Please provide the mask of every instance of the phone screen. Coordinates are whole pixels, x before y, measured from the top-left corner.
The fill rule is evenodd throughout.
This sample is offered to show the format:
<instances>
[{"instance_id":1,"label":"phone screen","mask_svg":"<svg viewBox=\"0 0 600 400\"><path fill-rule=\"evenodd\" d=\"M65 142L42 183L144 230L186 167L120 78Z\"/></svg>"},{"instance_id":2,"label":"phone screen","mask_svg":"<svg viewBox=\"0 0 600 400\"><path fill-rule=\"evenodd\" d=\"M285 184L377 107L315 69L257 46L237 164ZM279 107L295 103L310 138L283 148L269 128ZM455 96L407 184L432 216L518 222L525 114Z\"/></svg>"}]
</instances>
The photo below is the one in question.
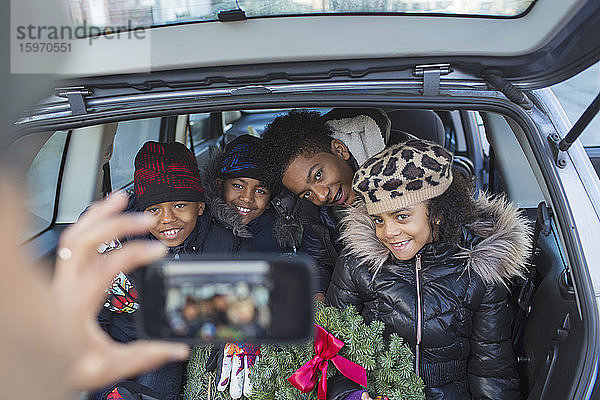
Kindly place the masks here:
<instances>
[{"instance_id":1,"label":"phone screen","mask_svg":"<svg viewBox=\"0 0 600 400\"><path fill-rule=\"evenodd\" d=\"M228 342L245 341L254 343L302 341L312 333L312 265L308 259L300 257L278 257L269 259L209 259L205 258L191 259L163 260L140 270L142 277L140 313L137 318L141 328L147 337L192 342Z\"/></svg>"},{"instance_id":2,"label":"phone screen","mask_svg":"<svg viewBox=\"0 0 600 400\"><path fill-rule=\"evenodd\" d=\"M202 264L202 274L198 274L198 263L177 263L165 265L163 272L166 294L166 316L172 337L182 337L207 341L240 341L250 337L264 337L270 328L272 317L269 306L272 283L269 274L269 263L262 261L247 261L242 264L215 261Z\"/></svg>"}]
</instances>

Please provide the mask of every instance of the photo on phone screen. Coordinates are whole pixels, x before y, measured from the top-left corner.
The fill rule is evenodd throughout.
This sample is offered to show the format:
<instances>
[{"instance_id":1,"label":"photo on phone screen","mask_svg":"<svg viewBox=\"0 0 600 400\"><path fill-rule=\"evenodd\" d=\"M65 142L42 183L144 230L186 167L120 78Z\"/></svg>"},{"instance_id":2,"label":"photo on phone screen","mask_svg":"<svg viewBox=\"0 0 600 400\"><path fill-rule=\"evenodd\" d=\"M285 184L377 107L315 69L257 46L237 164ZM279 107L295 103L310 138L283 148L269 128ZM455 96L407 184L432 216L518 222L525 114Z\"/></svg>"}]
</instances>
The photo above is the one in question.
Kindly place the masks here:
<instances>
[{"instance_id":1,"label":"photo on phone screen","mask_svg":"<svg viewBox=\"0 0 600 400\"><path fill-rule=\"evenodd\" d=\"M251 265L245 263L242 270L234 265L216 265L209 275L194 273L197 268L190 265L190 268L165 268L164 275L166 290L166 316L173 337L197 338L206 341L239 341L249 337L264 337L271 324L271 316L269 305L272 283L268 277L269 266L267 262L256 261Z\"/></svg>"},{"instance_id":2,"label":"photo on phone screen","mask_svg":"<svg viewBox=\"0 0 600 400\"><path fill-rule=\"evenodd\" d=\"M244 259L207 259L163 260L142 270L143 274L140 324L147 337L198 342L234 342L239 341L266 342L299 341L309 336L312 331L312 281L310 264L300 257L292 259L275 258L270 260Z\"/></svg>"}]
</instances>

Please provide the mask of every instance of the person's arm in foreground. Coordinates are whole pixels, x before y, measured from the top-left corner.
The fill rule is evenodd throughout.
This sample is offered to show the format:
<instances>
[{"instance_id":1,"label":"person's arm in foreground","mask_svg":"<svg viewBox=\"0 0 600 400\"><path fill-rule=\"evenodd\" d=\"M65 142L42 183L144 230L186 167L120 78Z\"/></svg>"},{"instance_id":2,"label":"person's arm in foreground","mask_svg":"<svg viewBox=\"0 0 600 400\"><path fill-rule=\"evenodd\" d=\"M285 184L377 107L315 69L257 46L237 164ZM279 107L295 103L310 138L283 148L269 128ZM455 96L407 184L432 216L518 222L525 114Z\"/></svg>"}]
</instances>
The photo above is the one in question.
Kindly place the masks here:
<instances>
[{"instance_id":1,"label":"person's arm in foreground","mask_svg":"<svg viewBox=\"0 0 600 400\"><path fill-rule=\"evenodd\" d=\"M165 362L185 359L189 351L188 345L150 341L140 341L129 344L121 344L114 341L99 327L96 317L105 295L105 289L118 271L126 272L164 256L165 247L157 241L134 241L126 243L123 248L106 255L97 254L98 245L113 238L145 233L150 222L144 215L121 214L127 203L126 197L120 193L113 195L107 200L94 204L82 218L63 233L60 240L55 272L52 278L44 274L41 266L35 265L19 245L25 223L24 197L17 188L0 178L0 268L2 272L0 287L0 315L2 322L0 333L0 398L18 397L25 399L64 399L66 395L77 390L91 390L157 367Z\"/></svg>"}]
</instances>

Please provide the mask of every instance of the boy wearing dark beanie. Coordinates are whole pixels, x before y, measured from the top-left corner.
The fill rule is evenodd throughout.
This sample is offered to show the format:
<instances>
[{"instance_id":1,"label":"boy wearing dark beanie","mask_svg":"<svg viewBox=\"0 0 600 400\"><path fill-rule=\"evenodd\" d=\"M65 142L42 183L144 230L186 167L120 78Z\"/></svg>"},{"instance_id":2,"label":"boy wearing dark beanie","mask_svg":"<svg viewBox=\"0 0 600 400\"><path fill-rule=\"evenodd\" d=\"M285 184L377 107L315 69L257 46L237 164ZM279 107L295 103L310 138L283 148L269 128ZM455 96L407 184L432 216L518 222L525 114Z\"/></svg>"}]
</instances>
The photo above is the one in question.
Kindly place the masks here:
<instances>
[{"instance_id":1,"label":"boy wearing dark beanie","mask_svg":"<svg viewBox=\"0 0 600 400\"><path fill-rule=\"evenodd\" d=\"M204 194L200 175L194 155L181 143L146 142L135 156L134 194L129 207L154 216L154 223L150 229L151 237L159 240L169 248L167 257L176 258L186 254L207 253L236 253L247 245L242 239L233 235L231 231L215 222L205 211ZM135 286L135 276L126 276L121 273L115 277L109 291L110 294L99 316L100 323L110 336L121 342L129 342L139 338L133 315L139 308ZM135 378L136 382L152 389L161 399L170 400L178 399L182 388L183 363L172 363ZM100 390L92 396L99 400L103 394Z\"/></svg>"},{"instance_id":2,"label":"boy wearing dark beanie","mask_svg":"<svg viewBox=\"0 0 600 400\"><path fill-rule=\"evenodd\" d=\"M306 247L310 235L293 211L285 212L281 205L287 201L295 205L297 197L291 194L279 194L273 199L271 188L264 183L264 173L258 162L261 139L247 134L238 137L228 143L223 149L212 152L203 173L203 181L205 189L205 200L212 216L230 229L237 235L246 237L254 251L266 253L289 253L300 252L312 255ZM236 343L214 350L212 357L217 361L211 364L217 376L217 391L229 391L231 398L238 399L243 395L248 397L252 391L247 378L248 370L259 351L257 346ZM204 370L205 362L193 357L190 363L190 371ZM239 368L233 367L234 363L240 364ZM311 252L318 254L318 247ZM324 288L320 288L320 292L324 293Z\"/></svg>"},{"instance_id":3,"label":"boy wearing dark beanie","mask_svg":"<svg viewBox=\"0 0 600 400\"><path fill-rule=\"evenodd\" d=\"M262 152L262 139L249 135L242 135L227 143L224 149L213 152L203 172L203 181L207 206L214 218L233 231L235 235L247 237L254 251L282 253L301 253L307 255L317 261L317 268L315 272L315 293L318 299L324 298L324 294L329 284L331 272L329 268L322 265L320 261L323 253L331 249L323 249L322 239L327 229L320 221L320 210L312 204L299 198L286 190L273 194L271 187L265 181L265 171L260 159Z\"/></svg>"},{"instance_id":4,"label":"boy wearing dark beanie","mask_svg":"<svg viewBox=\"0 0 600 400\"><path fill-rule=\"evenodd\" d=\"M264 177L258 166L256 149L259 145L260 139L250 135L242 135L227 144L217 172L218 182L222 188L223 200L237 211L246 226L261 216L270 206L271 190L263 183Z\"/></svg>"},{"instance_id":5,"label":"boy wearing dark beanie","mask_svg":"<svg viewBox=\"0 0 600 400\"><path fill-rule=\"evenodd\" d=\"M203 180L206 188L205 197L211 213L214 218L233 231L235 235L247 238L255 251L268 252L293 252L299 248L301 241L301 227L298 221L280 214L271 206L272 194L270 187L265 184L263 170L259 167L257 150L260 144L261 139L250 135L242 135L227 144L223 151L219 150L212 153L203 173Z\"/></svg>"}]
</instances>

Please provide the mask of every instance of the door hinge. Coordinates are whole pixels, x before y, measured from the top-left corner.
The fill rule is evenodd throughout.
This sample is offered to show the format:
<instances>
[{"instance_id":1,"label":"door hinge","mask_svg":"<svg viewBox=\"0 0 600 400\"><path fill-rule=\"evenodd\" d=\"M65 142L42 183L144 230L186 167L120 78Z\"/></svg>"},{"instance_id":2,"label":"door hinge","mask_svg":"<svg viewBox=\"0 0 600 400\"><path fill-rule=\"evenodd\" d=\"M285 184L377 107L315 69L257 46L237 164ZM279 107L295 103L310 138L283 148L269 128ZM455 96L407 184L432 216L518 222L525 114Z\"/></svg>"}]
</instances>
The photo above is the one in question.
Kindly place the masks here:
<instances>
[{"instance_id":1,"label":"door hinge","mask_svg":"<svg viewBox=\"0 0 600 400\"><path fill-rule=\"evenodd\" d=\"M55 88L55 95L58 97L67 98L71 109L72 115L83 115L87 113L87 109L84 97L93 94L92 90L86 88L82 86L78 87Z\"/></svg>"},{"instance_id":2,"label":"door hinge","mask_svg":"<svg viewBox=\"0 0 600 400\"><path fill-rule=\"evenodd\" d=\"M567 165L567 155L566 151L560 151L560 137L557 133L553 133L548 135L547 139L550 147L555 165L560 168L565 168Z\"/></svg>"},{"instance_id":3,"label":"door hinge","mask_svg":"<svg viewBox=\"0 0 600 400\"><path fill-rule=\"evenodd\" d=\"M440 78L442 75L446 75L452 72L450 68L450 64L445 63L443 64L438 64L418 65L414 67L413 75L419 77L423 76L423 96L436 96L440 94Z\"/></svg>"},{"instance_id":4,"label":"door hinge","mask_svg":"<svg viewBox=\"0 0 600 400\"><path fill-rule=\"evenodd\" d=\"M564 168L567 164L567 152L571 146L579 137L590 123L600 111L600 92L586 109L564 138L561 139L557 132L549 135L548 139L552 150L555 163L559 168Z\"/></svg>"}]
</instances>

